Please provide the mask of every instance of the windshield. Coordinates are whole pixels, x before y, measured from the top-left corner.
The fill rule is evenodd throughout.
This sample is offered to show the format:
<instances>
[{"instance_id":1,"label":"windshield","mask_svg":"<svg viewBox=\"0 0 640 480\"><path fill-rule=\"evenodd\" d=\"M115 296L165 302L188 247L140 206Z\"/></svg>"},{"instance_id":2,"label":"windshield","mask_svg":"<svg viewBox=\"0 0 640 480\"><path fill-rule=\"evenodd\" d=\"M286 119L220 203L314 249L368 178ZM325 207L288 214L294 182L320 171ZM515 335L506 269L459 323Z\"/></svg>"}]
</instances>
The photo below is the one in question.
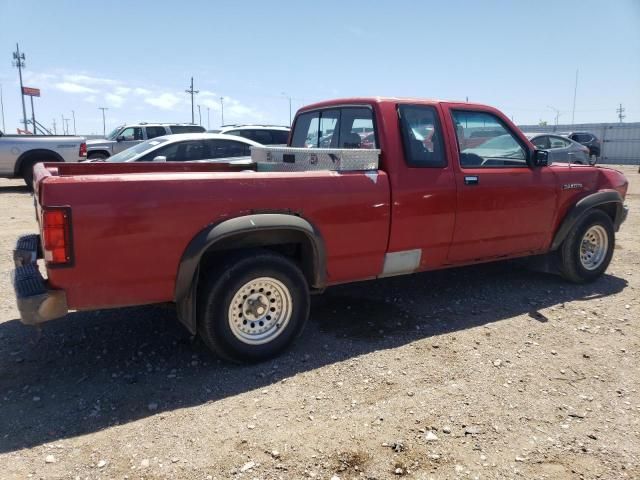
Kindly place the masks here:
<instances>
[{"instance_id":1,"label":"windshield","mask_svg":"<svg viewBox=\"0 0 640 480\"><path fill-rule=\"evenodd\" d=\"M106 137L107 139L111 140L115 140L117 136L117 135L121 130L123 127L124 126L119 126L110 132Z\"/></svg>"},{"instance_id":2,"label":"windshield","mask_svg":"<svg viewBox=\"0 0 640 480\"><path fill-rule=\"evenodd\" d=\"M112 156L107 159L108 162L125 162L131 160L135 157L137 157L153 149L159 145L168 141L168 139L164 138L153 138L155 139L148 140L131 147L117 154Z\"/></svg>"}]
</instances>

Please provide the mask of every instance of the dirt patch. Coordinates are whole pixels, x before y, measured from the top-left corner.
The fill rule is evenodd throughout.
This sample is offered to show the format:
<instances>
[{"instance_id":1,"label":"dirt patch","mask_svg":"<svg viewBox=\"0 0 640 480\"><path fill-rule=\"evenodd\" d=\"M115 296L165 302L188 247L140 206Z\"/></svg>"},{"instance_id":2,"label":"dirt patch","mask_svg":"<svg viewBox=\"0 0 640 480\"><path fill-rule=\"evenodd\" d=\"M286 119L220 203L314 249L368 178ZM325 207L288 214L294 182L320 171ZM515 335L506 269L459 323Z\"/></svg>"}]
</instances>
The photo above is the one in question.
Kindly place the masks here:
<instances>
[{"instance_id":1,"label":"dirt patch","mask_svg":"<svg viewBox=\"0 0 640 480\"><path fill-rule=\"evenodd\" d=\"M32 198L18 181L0 181L0 251L0 355L0 469L2 478L55 478L236 479L361 478L469 478L640 479L640 294L640 178L635 167L624 168L630 180L629 218L618 235L616 253L607 274L591 285L571 285L553 276L528 271L513 263L493 264L335 287L314 300L309 327L294 348L275 360L254 366L232 366L215 359L179 325L171 308L145 307L70 314L67 318L45 325L40 333L19 323L9 279L11 250L18 235L35 231Z\"/></svg>"}]
</instances>

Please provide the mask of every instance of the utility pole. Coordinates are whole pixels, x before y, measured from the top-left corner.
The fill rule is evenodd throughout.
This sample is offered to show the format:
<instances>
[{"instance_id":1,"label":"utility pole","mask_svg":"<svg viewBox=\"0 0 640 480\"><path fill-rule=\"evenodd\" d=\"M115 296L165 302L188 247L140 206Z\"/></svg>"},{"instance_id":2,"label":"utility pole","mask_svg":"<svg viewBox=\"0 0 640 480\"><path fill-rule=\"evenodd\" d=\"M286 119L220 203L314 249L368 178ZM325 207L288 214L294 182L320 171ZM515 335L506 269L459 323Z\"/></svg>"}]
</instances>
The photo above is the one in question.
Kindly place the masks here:
<instances>
[{"instance_id":1,"label":"utility pole","mask_svg":"<svg viewBox=\"0 0 640 480\"><path fill-rule=\"evenodd\" d=\"M199 125L202 126L201 108L201 105L198 104L197 107L198 107L199 121Z\"/></svg>"},{"instance_id":2,"label":"utility pole","mask_svg":"<svg viewBox=\"0 0 640 480\"><path fill-rule=\"evenodd\" d=\"M618 109L616 109L617 115L618 113L619 123L622 123L623 119L627 116L625 114L624 116L625 109L623 108L621 102Z\"/></svg>"},{"instance_id":3,"label":"utility pole","mask_svg":"<svg viewBox=\"0 0 640 480\"><path fill-rule=\"evenodd\" d=\"M209 112L210 114L210 109L211 108L207 107L207 127L208 131L210 128L210 117Z\"/></svg>"},{"instance_id":4,"label":"utility pole","mask_svg":"<svg viewBox=\"0 0 640 480\"><path fill-rule=\"evenodd\" d=\"M68 118L63 118L64 121L66 125L66 135L69 135L69 123L68 123L70 119Z\"/></svg>"},{"instance_id":5,"label":"utility pole","mask_svg":"<svg viewBox=\"0 0 640 480\"><path fill-rule=\"evenodd\" d=\"M25 65L25 57L24 53L20 54L18 42L16 45L16 50L13 54L13 58L14 60L13 65L17 67L19 72L20 88L22 104L23 116L23 121L26 132L28 129L26 109L23 91L22 69Z\"/></svg>"},{"instance_id":6,"label":"utility pole","mask_svg":"<svg viewBox=\"0 0 640 480\"><path fill-rule=\"evenodd\" d=\"M32 118L33 134L36 135L37 133L36 126L36 122L34 110L33 96L31 94L30 98L32 114Z\"/></svg>"},{"instance_id":7,"label":"utility pole","mask_svg":"<svg viewBox=\"0 0 640 480\"><path fill-rule=\"evenodd\" d=\"M106 107L98 107L98 109L102 110L103 128L103 137L106 136L106 128L105 115L105 111L109 109Z\"/></svg>"},{"instance_id":8,"label":"utility pole","mask_svg":"<svg viewBox=\"0 0 640 480\"><path fill-rule=\"evenodd\" d=\"M574 123L575 114L576 98L578 82L578 69L576 69L575 83L574 92L573 104L572 113L572 126Z\"/></svg>"},{"instance_id":9,"label":"utility pole","mask_svg":"<svg viewBox=\"0 0 640 480\"><path fill-rule=\"evenodd\" d=\"M74 131L74 135L77 135L76 129L76 125L75 114L74 110L72 110L73 124Z\"/></svg>"},{"instance_id":10,"label":"utility pole","mask_svg":"<svg viewBox=\"0 0 640 480\"><path fill-rule=\"evenodd\" d=\"M185 92L190 94L191 96L191 102L192 124L195 124L194 107L194 94L198 94L199 92L198 90L194 90L193 79L191 76L191 80L190 87L187 91L186 89Z\"/></svg>"},{"instance_id":11,"label":"utility pole","mask_svg":"<svg viewBox=\"0 0 640 480\"><path fill-rule=\"evenodd\" d=\"M224 97L220 97L221 109L221 126L224 125Z\"/></svg>"},{"instance_id":12,"label":"utility pole","mask_svg":"<svg viewBox=\"0 0 640 480\"><path fill-rule=\"evenodd\" d=\"M53 127L54 135L57 135L56 122L55 117L53 120Z\"/></svg>"},{"instance_id":13,"label":"utility pole","mask_svg":"<svg viewBox=\"0 0 640 480\"><path fill-rule=\"evenodd\" d=\"M5 125L4 108L3 101L2 86L0 83L0 108L2 119L2 131L5 132L6 130Z\"/></svg>"}]
</instances>

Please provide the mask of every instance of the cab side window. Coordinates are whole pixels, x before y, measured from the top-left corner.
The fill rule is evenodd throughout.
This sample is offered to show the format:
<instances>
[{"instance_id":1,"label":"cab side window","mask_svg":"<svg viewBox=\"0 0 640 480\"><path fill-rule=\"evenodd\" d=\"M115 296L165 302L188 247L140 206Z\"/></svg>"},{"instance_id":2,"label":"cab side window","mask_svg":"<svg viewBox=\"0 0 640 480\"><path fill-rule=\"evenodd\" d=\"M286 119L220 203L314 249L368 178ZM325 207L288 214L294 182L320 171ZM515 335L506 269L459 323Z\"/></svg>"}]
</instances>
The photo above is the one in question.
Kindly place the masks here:
<instances>
[{"instance_id":1,"label":"cab side window","mask_svg":"<svg viewBox=\"0 0 640 480\"><path fill-rule=\"evenodd\" d=\"M454 111L452 115L459 149L460 167L464 168L519 167L527 167L525 149L521 144L518 138L494 115L486 112L466 111Z\"/></svg>"},{"instance_id":2,"label":"cab side window","mask_svg":"<svg viewBox=\"0 0 640 480\"><path fill-rule=\"evenodd\" d=\"M442 134L436 111L432 106L406 105L399 105L398 111L406 163L412 167L426 167L441 168L447 165L446 157L444 152Z\"/></svg>"},{"instance_id":3,"label":"cab side window","mask_svg":"<svg viewBox=\"0 0 640 480\"><path fill-rule=\"evenodd\" d=\"M125 141L143 140L142 129L141 127L129 127L124 130L120 133L119 137L123 137Z\"/></svg>"},{"instance_id":4,"label":"cab side window","mask_svg":"<svg viewBox=\"0 0 640 480\"><path fill-rule=\"evenodd\" d=\"M148 126L150 127L146 127L147 139L151 139L156 137L165 135L166 133L165 128L160 126Z\"/></svg>"}]
</instances>

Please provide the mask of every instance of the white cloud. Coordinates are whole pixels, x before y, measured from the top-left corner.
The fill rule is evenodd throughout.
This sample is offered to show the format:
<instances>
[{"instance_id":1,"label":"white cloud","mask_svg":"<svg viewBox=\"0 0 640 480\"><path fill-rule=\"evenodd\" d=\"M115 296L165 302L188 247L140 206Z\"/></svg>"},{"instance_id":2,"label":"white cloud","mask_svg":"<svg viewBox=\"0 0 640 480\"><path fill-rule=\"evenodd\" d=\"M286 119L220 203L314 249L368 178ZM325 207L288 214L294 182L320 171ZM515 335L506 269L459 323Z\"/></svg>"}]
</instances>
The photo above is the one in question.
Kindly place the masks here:
<instances>
[{"instance_id":1,"label":"white cloud","mask_svg":"<svg viewBox=\"0 0 640 480\"><path fill-rule=\"evenodd\" d=\"M64 80L70 82L79 84L92 85L117 85L123 83L117 80L116 80L82 74L67 74L63 76Z\"/></svg>"},{"instance_id":2,"label":"white cloud","mask_svg":"<svg viewBox=\"0 0 640 480\"><path fill-rule=\"evenodd\" d=\"M131 90L131 88L127 87L120 86L115 89L115 94L118 95L127 95Z\"/></svg>"},{"instance_id":3,"label":"white cloud","mask_svg":"<svg viewBox=\"0 0 640 480\"><path fill-rule=\"evenodd\" d=\"M115 108L121 107L124 103L124 97L122 96L111 93L105 95L105 99L109 106L111 106Z\"/></svg>"},{"instance_id":4,"label":"white cloud","mask_svg":"<svg viewBox=\"0 0 640 480\"><path fill-rule=\"evenodd\" d=\"M84 101L91 103L95 103L97 101L97 97L95 95L91 95L84 98Z\"/></svg>"},{"instance_id":5,"label":"white cloud","mask_svg":"<svg viewBox=\"0 0 640 480\"><path fill-rule=\"evenodd\" d=\"M144 96L150 95L152 92L149 90L145 88L141 88L139 87L133 89L133 93L137 95Z\"/></svg>"},{"instance_id":6,"label":"white cloud","mask_svg":"<svg viewBox=\"0 0 640 480\"><path fill-rule=\"evenodd\" d=\"M98 93L98 90L71 82L62 82L54 84L54 87L62 91L69 93L88 93L92 94L94 93Z\"/></svg>"},{"instance_id":7,"label":"white cloud","mask_svg":"<svg viewBox=\"0 0 640 480\"><path fill-rule=\"evenodd\" d=\"M151 97L145 98L144 100L146 103L164 110L169 110L173 108L184 100L182 97L172 93L165 92L159 95Z\"/></svg>"}]
</instances>

